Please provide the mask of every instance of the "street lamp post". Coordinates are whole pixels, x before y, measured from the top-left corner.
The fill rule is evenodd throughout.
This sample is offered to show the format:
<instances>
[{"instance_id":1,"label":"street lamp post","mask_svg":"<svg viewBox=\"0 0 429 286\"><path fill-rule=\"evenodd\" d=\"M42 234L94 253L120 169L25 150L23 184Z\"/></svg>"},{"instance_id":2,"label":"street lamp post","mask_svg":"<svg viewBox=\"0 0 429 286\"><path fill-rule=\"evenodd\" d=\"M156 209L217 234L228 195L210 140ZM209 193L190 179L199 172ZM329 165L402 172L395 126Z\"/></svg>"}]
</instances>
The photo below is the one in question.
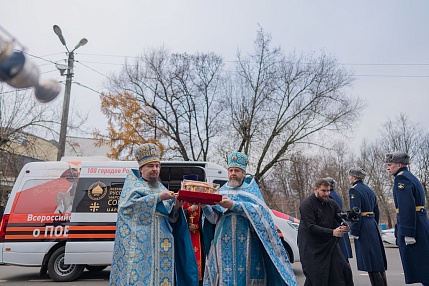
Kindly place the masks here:
<instances>
[{"instance_id":1,"label":"street lamp post","mask_svg":"<svg viewBox=\"0 0 429 286\"><path fill-rule=\"evenodd\" d=\"M74 51L88 42L88 40L84 38L80 40L73 50L70 51L67 46L65 39L59 26L55 25L53 27L55 33L59 38L61 42L65 47L68 53L68 64L67 69L65 91L63 105L59 142L57 157L57 160L60 161L63 156L64 156L67 130L69 109L70 101L70 96L72 80L73 76L74 56Z\"/></svg>"}]
</instances>

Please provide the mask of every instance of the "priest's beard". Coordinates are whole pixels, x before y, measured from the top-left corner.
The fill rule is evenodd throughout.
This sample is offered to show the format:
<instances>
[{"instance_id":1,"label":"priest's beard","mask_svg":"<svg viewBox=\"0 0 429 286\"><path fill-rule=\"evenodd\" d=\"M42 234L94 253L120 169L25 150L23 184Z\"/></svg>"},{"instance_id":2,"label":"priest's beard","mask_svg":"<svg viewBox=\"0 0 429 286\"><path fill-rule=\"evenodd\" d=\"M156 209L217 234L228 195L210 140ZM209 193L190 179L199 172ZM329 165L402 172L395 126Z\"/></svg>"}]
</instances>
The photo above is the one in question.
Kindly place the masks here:
<instances>
[{"instance_id":1,"label":"priest's beard","mask_svg":"<svg viewBox=\"0 0 429 286\"><path fill-rule=\"evenodd\" d=\"M157 186L158 184L158 178L149 178L147 181L150 186L153 187Z\"/></svg>"},{"instance_id":2,"label":"priest's beard","mask_svg":"<svg viewBox=\"0 0 429 286\"><path fill-rule=\"evenodd\" d=\"M233 178L229 180L228 184L229 186L234 188L238 187L242 185L244 179L238 180L240 179L233 179Z\"/></svg>"}]
</instances>

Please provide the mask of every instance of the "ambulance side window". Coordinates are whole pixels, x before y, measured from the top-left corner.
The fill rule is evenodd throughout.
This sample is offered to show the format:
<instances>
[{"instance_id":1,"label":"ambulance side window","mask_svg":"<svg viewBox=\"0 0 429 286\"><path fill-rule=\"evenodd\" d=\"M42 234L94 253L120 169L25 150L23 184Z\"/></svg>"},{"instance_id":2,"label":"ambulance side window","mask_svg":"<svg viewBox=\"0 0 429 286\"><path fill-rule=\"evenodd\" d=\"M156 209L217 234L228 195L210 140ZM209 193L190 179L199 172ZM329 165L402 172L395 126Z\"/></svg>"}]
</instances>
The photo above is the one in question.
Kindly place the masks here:
<instances>
[{"instance_id":1,"label":"ambulance side window","mask_svg":"<svg viewBox=\"0 0 429 286\"><path fill-rule=\"evenodd\" d=\"M221 188L227 181L228 180L220 180L216 179L212 181L214 182L212 183L219 184Z\"/></svg>"},{"instance_id":2,"label":"ambulance side window","mask_svg":"<svg viewBox=\"0 0 429 286\"><path fill-rule=\"evenodd\" d=\"M199 181L206 181L206 176L204 168L199 166L162 166L161 168L160 177L161 181L165 187L171 191L177 192L180 189L182 180L184 175L191 175L189 174L197 175Z\"/></svg>"}]
</instances>

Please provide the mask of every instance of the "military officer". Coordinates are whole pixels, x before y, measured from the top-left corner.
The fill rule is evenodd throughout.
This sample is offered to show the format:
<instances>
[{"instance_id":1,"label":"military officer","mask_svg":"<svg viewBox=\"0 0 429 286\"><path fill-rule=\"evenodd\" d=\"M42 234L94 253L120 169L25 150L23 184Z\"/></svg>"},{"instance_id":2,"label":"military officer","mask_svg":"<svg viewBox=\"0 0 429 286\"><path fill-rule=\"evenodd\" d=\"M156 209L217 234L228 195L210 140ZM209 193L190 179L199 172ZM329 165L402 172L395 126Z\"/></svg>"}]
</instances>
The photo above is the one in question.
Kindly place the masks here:
<instances>
[{"instance_id":1,"label":"military officer","mask_svg":"<svg viewBox=\"0 0 429 286\"><path fill-rule=\"evenodd\" d=\"M424 285L429 285L429 259L425 259L429 256L429 221L425 207L425 196L423 188L419 181L408 169L410 158L408 154L401 152L395 152L386 154L387 171L396 178L394 178L393 193L397 216L397 240L405 276L405 282L408 284L421 282Z\"/></svg>"},{"instance_id":2,"label":"military officer","mask_svg":"<svg viewBox=\"0 0 429 286\"><path fill-rule=\"evenodd\" d=\"M357 167L353 167L348 171L349 181L352 186L349 191L350 201L350 208L358 207L361 211L361 216L359 222L353 222L351 228L351 234L354 238L355 251L358 271L359 270L368 272L370 280L372 286L387 286L387 281L385 272L387 269L387 261L383 244L378 226L379 216L379 210L375 194L370 188L366 185L362 181L367 175L364 169Z\"/></svg>"}]
</instances>

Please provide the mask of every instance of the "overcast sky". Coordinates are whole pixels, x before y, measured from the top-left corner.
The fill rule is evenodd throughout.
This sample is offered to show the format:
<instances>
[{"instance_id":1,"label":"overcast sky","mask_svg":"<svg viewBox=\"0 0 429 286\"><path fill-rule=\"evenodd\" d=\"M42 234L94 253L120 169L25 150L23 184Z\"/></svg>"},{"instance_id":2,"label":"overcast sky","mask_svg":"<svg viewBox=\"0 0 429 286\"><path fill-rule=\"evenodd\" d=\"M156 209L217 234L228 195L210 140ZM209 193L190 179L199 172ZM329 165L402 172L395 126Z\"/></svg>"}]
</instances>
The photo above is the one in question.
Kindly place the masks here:
<instances>
[{"instance_id":1,"label":"overcast sky","mask_svg":"<svg viewBox=\"0 0 429 286\"><path fill-rule=\"evenodd\" d=\"M133 0L112 1L108 0L75 0L71 1L49 0L36 1L24 0L0 0L0 25L25 46L28 53L43 59L32 58L43 72L42 77L63 80L52 62L63 62L66 58L65 50L52 28L53 24L60 26L69 48L73 48L83 36L88 39L88 44L75 51L75 81L80 84L73 84L71 92L72 103L71 108L91 113L88 124L102 129L106 127L105 119L99 111L99 95L92 90L102 91L106 76L119 71L126 58L130 60L150 48L157 48L163 45L173 52L214 52L223 56L225 61L234 61L238 50L244 53L251 52L259 25L272 36L272 46L280 46L285 53L294 51L301 53L323 52L333 57L346 68L354 72L356 79L349 92L363 99L368 106L356 121L356 132L352 135L355 146L359 146L362 139L372 140L379 135L381 124L401 113L407 114L411 120L427 128L429 116L429 0L352 1L294 1L286 0L272 1L234 0L179 0Z\"/></svg>"}]
</instances>

